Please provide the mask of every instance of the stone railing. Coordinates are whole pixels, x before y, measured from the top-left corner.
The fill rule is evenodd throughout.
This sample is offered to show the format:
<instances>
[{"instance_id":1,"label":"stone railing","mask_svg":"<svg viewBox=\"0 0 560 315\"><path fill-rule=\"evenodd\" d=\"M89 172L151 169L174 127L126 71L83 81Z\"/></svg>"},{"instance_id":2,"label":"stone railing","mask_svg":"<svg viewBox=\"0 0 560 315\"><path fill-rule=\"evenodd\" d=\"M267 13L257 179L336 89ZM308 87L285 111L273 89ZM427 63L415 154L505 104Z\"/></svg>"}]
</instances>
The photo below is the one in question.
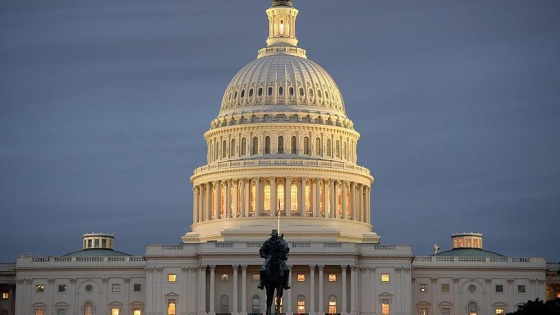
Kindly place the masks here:
<instances>
[{"instance_id":1,"label":"stone railing","mask_svg":"<svg viewBox=\"0 0 560 315\"><path fill-rule=\"evenodd\" d=\"M194 175L201 175L207 172L233 169L240 168L252 168L260 166L306 166L329 169L351 171L365 175L370 175L370 170L364 167L351 163L347 163L336 161L313 160L303 159L252 159L250 160L242 160L226 162L214 163L199 167L194 170Z\"/></svg>"},{"instance_id":2,"label":"stone railing","mask_svg":"<svg viewBox=\"0 0 560 315\"><path fill-rule=\"evenodd\" d=\"M79 257L20 257L17 262L17 267L58 267L82 265L84 266L101 264L106 265L126 266L128 267L143 266L145 261L143 256L85 256Z\"/></svg>"},{"instance_id":3,"label":"stone railing","mask_svg":"<svg viewBox=\"0 0 560 315\"><path fill-rule=\"evenodd\" d=\"M418 265L419 264L423 266L426 265L439 264L437 265L452 263L481 263L494 265L507 264L525 265L536 264L545 264L545 259L541 257L520 257L522 258L514 257L484 257L462 256L416 256L414 259L414 263Z\"/></svg>"}]
</instances>

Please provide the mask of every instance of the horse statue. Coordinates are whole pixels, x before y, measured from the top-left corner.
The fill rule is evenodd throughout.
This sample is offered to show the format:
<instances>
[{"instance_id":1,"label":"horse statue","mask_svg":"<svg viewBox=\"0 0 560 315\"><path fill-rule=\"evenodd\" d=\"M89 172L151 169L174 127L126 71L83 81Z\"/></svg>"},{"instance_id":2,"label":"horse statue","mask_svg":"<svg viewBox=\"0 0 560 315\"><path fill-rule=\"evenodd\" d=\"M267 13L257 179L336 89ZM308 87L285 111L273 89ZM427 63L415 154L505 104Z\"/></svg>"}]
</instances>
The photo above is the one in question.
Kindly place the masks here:
<instances>
[{"instance_id":1,"label":"horse statue","mask_svg":"<svg viewBox=\"0 0 560 315\"><path fill-rule=\"evenodd\" d=\"M279 236L277 230L272 230L271 236L261 247L259 251L260 257L265 258L265 262L261 265L260 278L261 283L257 286L260 289L266 288L266 302L267 306L266 311L266 315L271 315L271 309L274 298L274 294L276 290L275 314L280 314L281 299L282 299L284 289L290 289L289 282L289 269L286 264L287 256L289 252L289 248L287 242L283 239L283 235Z\"/></svg>"}]
</instances>

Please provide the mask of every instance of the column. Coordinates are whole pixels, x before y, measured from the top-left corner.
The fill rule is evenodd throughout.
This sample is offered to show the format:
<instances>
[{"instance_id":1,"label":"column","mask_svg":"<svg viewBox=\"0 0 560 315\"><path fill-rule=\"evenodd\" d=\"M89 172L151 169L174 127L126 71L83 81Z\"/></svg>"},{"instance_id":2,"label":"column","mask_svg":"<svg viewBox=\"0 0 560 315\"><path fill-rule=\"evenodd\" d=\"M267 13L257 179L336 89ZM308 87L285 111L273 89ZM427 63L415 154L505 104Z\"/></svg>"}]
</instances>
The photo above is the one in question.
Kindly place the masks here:
<instances>
[{"instance_id":1,"label":"column","mask_svg":"<svg viewBox=\"0 0 560 315\"><path fill-rule=\"evenodd\" d=\"M342 289L342 294L341 309L340 313L343 314L347 314L347 268L346 264L341 266L342 274L342 279L341 283Z\"/></svg>"},{"instance_id":2,"label":"column","mask_svg":"<svg viewBox=\"0 0 560 315\"><path fill-rule=\"evenodd\" d=\"M226 180L226 191L225 195L226 199L225 201L226 205L226 218L230 218L232 217L231 208L231 184L232 180L231 179L227 179L229 180Z\"/></svg>"},{"instance_id":3,"label":"column","mask_svg":"<svg viewBox=\"0 0 560 315\"><path fill-rule=\"evenodd\" d=\"M287 301L285 306L284 306L286 314L294 312L292 310L292 293L293 289L289 289L291 290L287 290ZM292 265L288 265L289 271L289 283L292 287L294 282L292 280L294 279L293 274L293 267Z\"/></svg>"},{"instance_id":4,"label":"column","mask_svg":"<svg viewBox=\"0 0 560 315\"><path fill-rule=\"evenodd\" d=\"M234 189L233 196L233 212L232 217L236 218L237 216L238 218L239 210L239 180L233 180Z\"/></svg>"},{"instance_id":5,"label":"column","mask_svg":"<svg viewBox=\"0 0 560 315\"><path fill-rule=\"evenodd\" d=\"M285 198L284 205L285 203L286 216L290 216L291 214L291 177L286 177L284 197Z\"/></svg>"},{"instance_id":6,"label":"column","mask_svg":"<svg viewBox=\"0 0 560 315\"><path fill-rule=\"evenodd\" d=\"M330 195L331 202L330 203L330 218L335 218L337 217L336 206L336 180L332 179L330 181L330 186L329 188L331 192Z\"/></svg>"},{"instance_id":7,"label":"column","mask_svg":"<svg viewBox=\"0 0 560 315\"><path fill-rule=\"evenodd\" d=\"M311 314L315 313L315 283L314 279L315 273L315 265L309 265L310 273L310 291L309 308L309 312L307 312Z\"/></svg>"},{"instance_id":8,"label":"column","mask_svg":"<svg viewBox=\"0 0 560 315\"><path fill-rule=\"evenodd\" d=\"M238 271L239 265L233 265L232 267L233 273L232 288L233 286L232 293L233 302L232 305L232 314L237 314L239 310L238 307Z\"/></svg>"},{"instance_id":9,"label":"column","mask_svg":"<svg viewBox=\"0 0 560 315\"><path fill-rule=\"evenodd\" d=\"M320 265L318 266L319 274L319 284L318 282L319 289L318 296L319 294L318 304L319 302L318 308L318 312L322 314L324 313L324 291L323 293L324 285L324 265Z\"/></svg>"},{"instance_id":10,"label":"column","mask_svg":"<svg viewBox=\"0 0 560 315\"><path fill-rule=\"evenodd\" d=\"M241 266L242 270L242 287L241 306L241 313L246 314L247 312L247 308L246 304L247 300L247 265L243 265Z\"/></svg>"},{"instance_id":11,"label":"column","mask_svg":"<svg viewBox=\"0 0 560 315\"><path fill-rule=\"evenodd\" d=\"M250 179L245 178L243 181L243 199L242 210L244 214L244 218L249 216L249 207L250 209L249 197L251 185Z\"/></svg>"},{"instance_id":12,"label":"column","mask_svg":"<svg viewBox=\"0 0 560 315\"><path fill-rule=\"evenodd\" d=\"M346 182L344 181L342 181L342 187L341 191L342 197L342 219L347 219L347 191Z\"/></svg>"},{"instance_id":13,"label":"column","mask_svg":"<svg viewBox=\"0 0 560 315\"><path fill-rule=\"evenodd\" d=\"M319 178L315 178L315 186L313 190L313 217L319 217L320 215L320 187L321 179Z\"/></svg>"},{"instance_id":14,"label":"column","mask_svg":"<svg viewBox=\"0 0 560 315\"><path fill-rule=\"evenodd\" d=\"M351 195L350 199L351 219L355 221L356 219L357 221L357 213L359 210L356 203L356 184L357 183L353 182L351 184L351 191L350 195Z\"/></svg>"},{"instance_id":15,"label":"column","mask_svg":"<svg viewBox=\"0 0 560 315\"><path fill-rule=\"evenodd\" d=\"M214 205L211 214L211 219L218 219L220 216L220 207L221 209L220 200L220 181L214 181L213 187L214 195Z\"/></svg>"},{"instance_id":16,"label":"column","mask_svg":"<svg viewBox=\"0 0 560 315\"><path fill-rule=\"evenodd\" d=\"M302 176L301 178L300 187L299 192L300 190L299 198L300 202L299 203L299 209L300 216L304 217L306 214L306 205L305 186L306 179Z\"/></svg>"},{"instance_id":17,"label":"column","mask_svg":"<svg viewBox=\"0 0 560 315\"><path fill-rule=\"evenodd\" d=\"M271 215L278 215L279 208L278 205L277 198L276 179L273 175L271 178L270 176L270 194L271 192L270 198L271 206L270 204L271 211Z\"/></svg>"},{"instance_id":18,"label":"column","mask_svg":"<svg viewBox=\"0 0 560 315\"><path fill-rule=\"evenodd\" d=\"M366 222L366 218L364 208L364 196L363 198L364 192L364 185L360 185L359 194L359 216L359 220L362 222Z\"/></svg>"},{"instance_id":19,"label":"column","mask_svg":"<svg viewBox=\"0 0 560 315\"><path fill-rule=\"evenodd\" d=\"M261 199L261 194L260 179L257 177L254 178L255 184L255 215L260 217L262 208L261 203L262 203Z\"/></svg>"},{"instance_id":20,"label":"column","mask_svg":"<svg viewBox=\"0 0 560 315\"><path fill-rule=\"evenodd\" d=\"M206 266L200 266L199 271L199 289L198 291L200 295L198 301L198 312L199 314L206 313L206 293L205 295L206 289L205 290L206 284Z\"/></svg>"},{"instance_id":21,"label":"column","mask_svg":"<svg viewBox=\"0 0 560 315\"><path fill-rule=\"evenodd\" d=\"M215 311L215 270L216 266L211 264L210 269L210 278L209 307L209 313L214 315Z\"/></svg>"},{"instance_id":22,"label":"column","mask_svg":"<svg viewBox=\"0 0 560 315\"><path fill-rule=\"evenodd\" d=\"M323 181L323 186L322 190L323 194L322 193L323 198L322 203L323 201L323 217L328 218L330 213L330 209L327 207L328 201L327 195L327 191L329 188L329 184L330 180L327 180Z\"/></svg>"},{"instance_id":23,"label":"column","mask_svg":"<svg viewBox=\"0 0 560 315\"><path fill-rule=\"evenodd\" d=\"M199 185L197 186L198 190L198 195L199 193L197 209L198 213L198 222L202 222L203 220L203 212L204 206L203 189L202 185Z\"/></svg>"},{"instance_id":24,"label":"column","mask_svg":"<svg viewBox=\"0 0 560 315\"><path fill-rule=\"evenodd\" d=\"M199 187L195 186L193 188L193 203L192 207L193 211L193 224L199 223L198 222L198 188Z\"/></svg>"},{"instance_id":25,"label":"column","mask_svg":"<svg viewBox=\"0 0 560 315\"><path fill-rule=\"evenodd\" d=\"M357 267L355 266L351 266L351 276L350 293L351 297L350 306L350 313L352 314L356 314L356 296L357 278L356 271Z\"/></svg>"},{"instance_id":26,"label":"column","mask_svg":"<svg viewBox=\"0 0 560 315\"><path fill-rule=\"evenodd\" d=\"M366 205L365 209L368 217L368 222L371 222L371 211L370 196L371 190L369 186L366 190Z\"/></svg>"},{"instance_id":27,"label":"column","mask_svg":"<svg viewBox=\"0 0 560 315\"><path fill-rule=\"evenodd\" d=\"M204 213L205 213L205 221L209 221L211 218L211 210L212 206L211 199L211 192L212 188L210 183L206 183L206 205Z\"/></svg>"}]
</instances>

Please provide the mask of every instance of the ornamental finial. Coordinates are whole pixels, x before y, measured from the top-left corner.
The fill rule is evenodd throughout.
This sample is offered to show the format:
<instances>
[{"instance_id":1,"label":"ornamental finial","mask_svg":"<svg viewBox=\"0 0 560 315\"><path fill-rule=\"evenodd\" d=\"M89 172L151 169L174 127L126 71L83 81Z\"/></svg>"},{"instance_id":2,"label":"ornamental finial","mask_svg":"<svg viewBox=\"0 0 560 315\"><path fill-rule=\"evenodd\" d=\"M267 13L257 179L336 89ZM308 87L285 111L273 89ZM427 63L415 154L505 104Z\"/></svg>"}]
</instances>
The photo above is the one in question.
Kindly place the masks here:
<instances>
[{"instance_id":1,"label":"ornamental finial","mask_svg":"<svg viewBox=\"0 0 560 315\"><path fill-rule=\"evenodd\" d=\"M290 0L273 0L272 5L272 7L279 6L284 6L293 7L292 1Z\"/></svg>"}]
</instances>

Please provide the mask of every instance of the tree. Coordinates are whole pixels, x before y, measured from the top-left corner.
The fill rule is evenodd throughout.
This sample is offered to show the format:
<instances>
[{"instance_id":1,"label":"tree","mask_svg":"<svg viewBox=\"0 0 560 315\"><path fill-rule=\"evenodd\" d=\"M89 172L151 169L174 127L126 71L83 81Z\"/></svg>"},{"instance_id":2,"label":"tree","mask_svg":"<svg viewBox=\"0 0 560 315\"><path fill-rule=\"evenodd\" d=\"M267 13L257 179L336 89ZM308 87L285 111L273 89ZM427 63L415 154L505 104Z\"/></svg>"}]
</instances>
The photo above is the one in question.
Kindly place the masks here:
<instances>
[{"instance_id":1,"label":"tree","mask_svg":"<svg viewBox=\"0 0 560 315\"><path fill-rule=\"evenodd\" d=\"M537 298L536 300L532 301L530 300L523 304L518 306L518 310L514 312L508 313L506 315L556 315L560 314L560 299L549 300L545 302Z\"/></svg>"}]
</instances>

